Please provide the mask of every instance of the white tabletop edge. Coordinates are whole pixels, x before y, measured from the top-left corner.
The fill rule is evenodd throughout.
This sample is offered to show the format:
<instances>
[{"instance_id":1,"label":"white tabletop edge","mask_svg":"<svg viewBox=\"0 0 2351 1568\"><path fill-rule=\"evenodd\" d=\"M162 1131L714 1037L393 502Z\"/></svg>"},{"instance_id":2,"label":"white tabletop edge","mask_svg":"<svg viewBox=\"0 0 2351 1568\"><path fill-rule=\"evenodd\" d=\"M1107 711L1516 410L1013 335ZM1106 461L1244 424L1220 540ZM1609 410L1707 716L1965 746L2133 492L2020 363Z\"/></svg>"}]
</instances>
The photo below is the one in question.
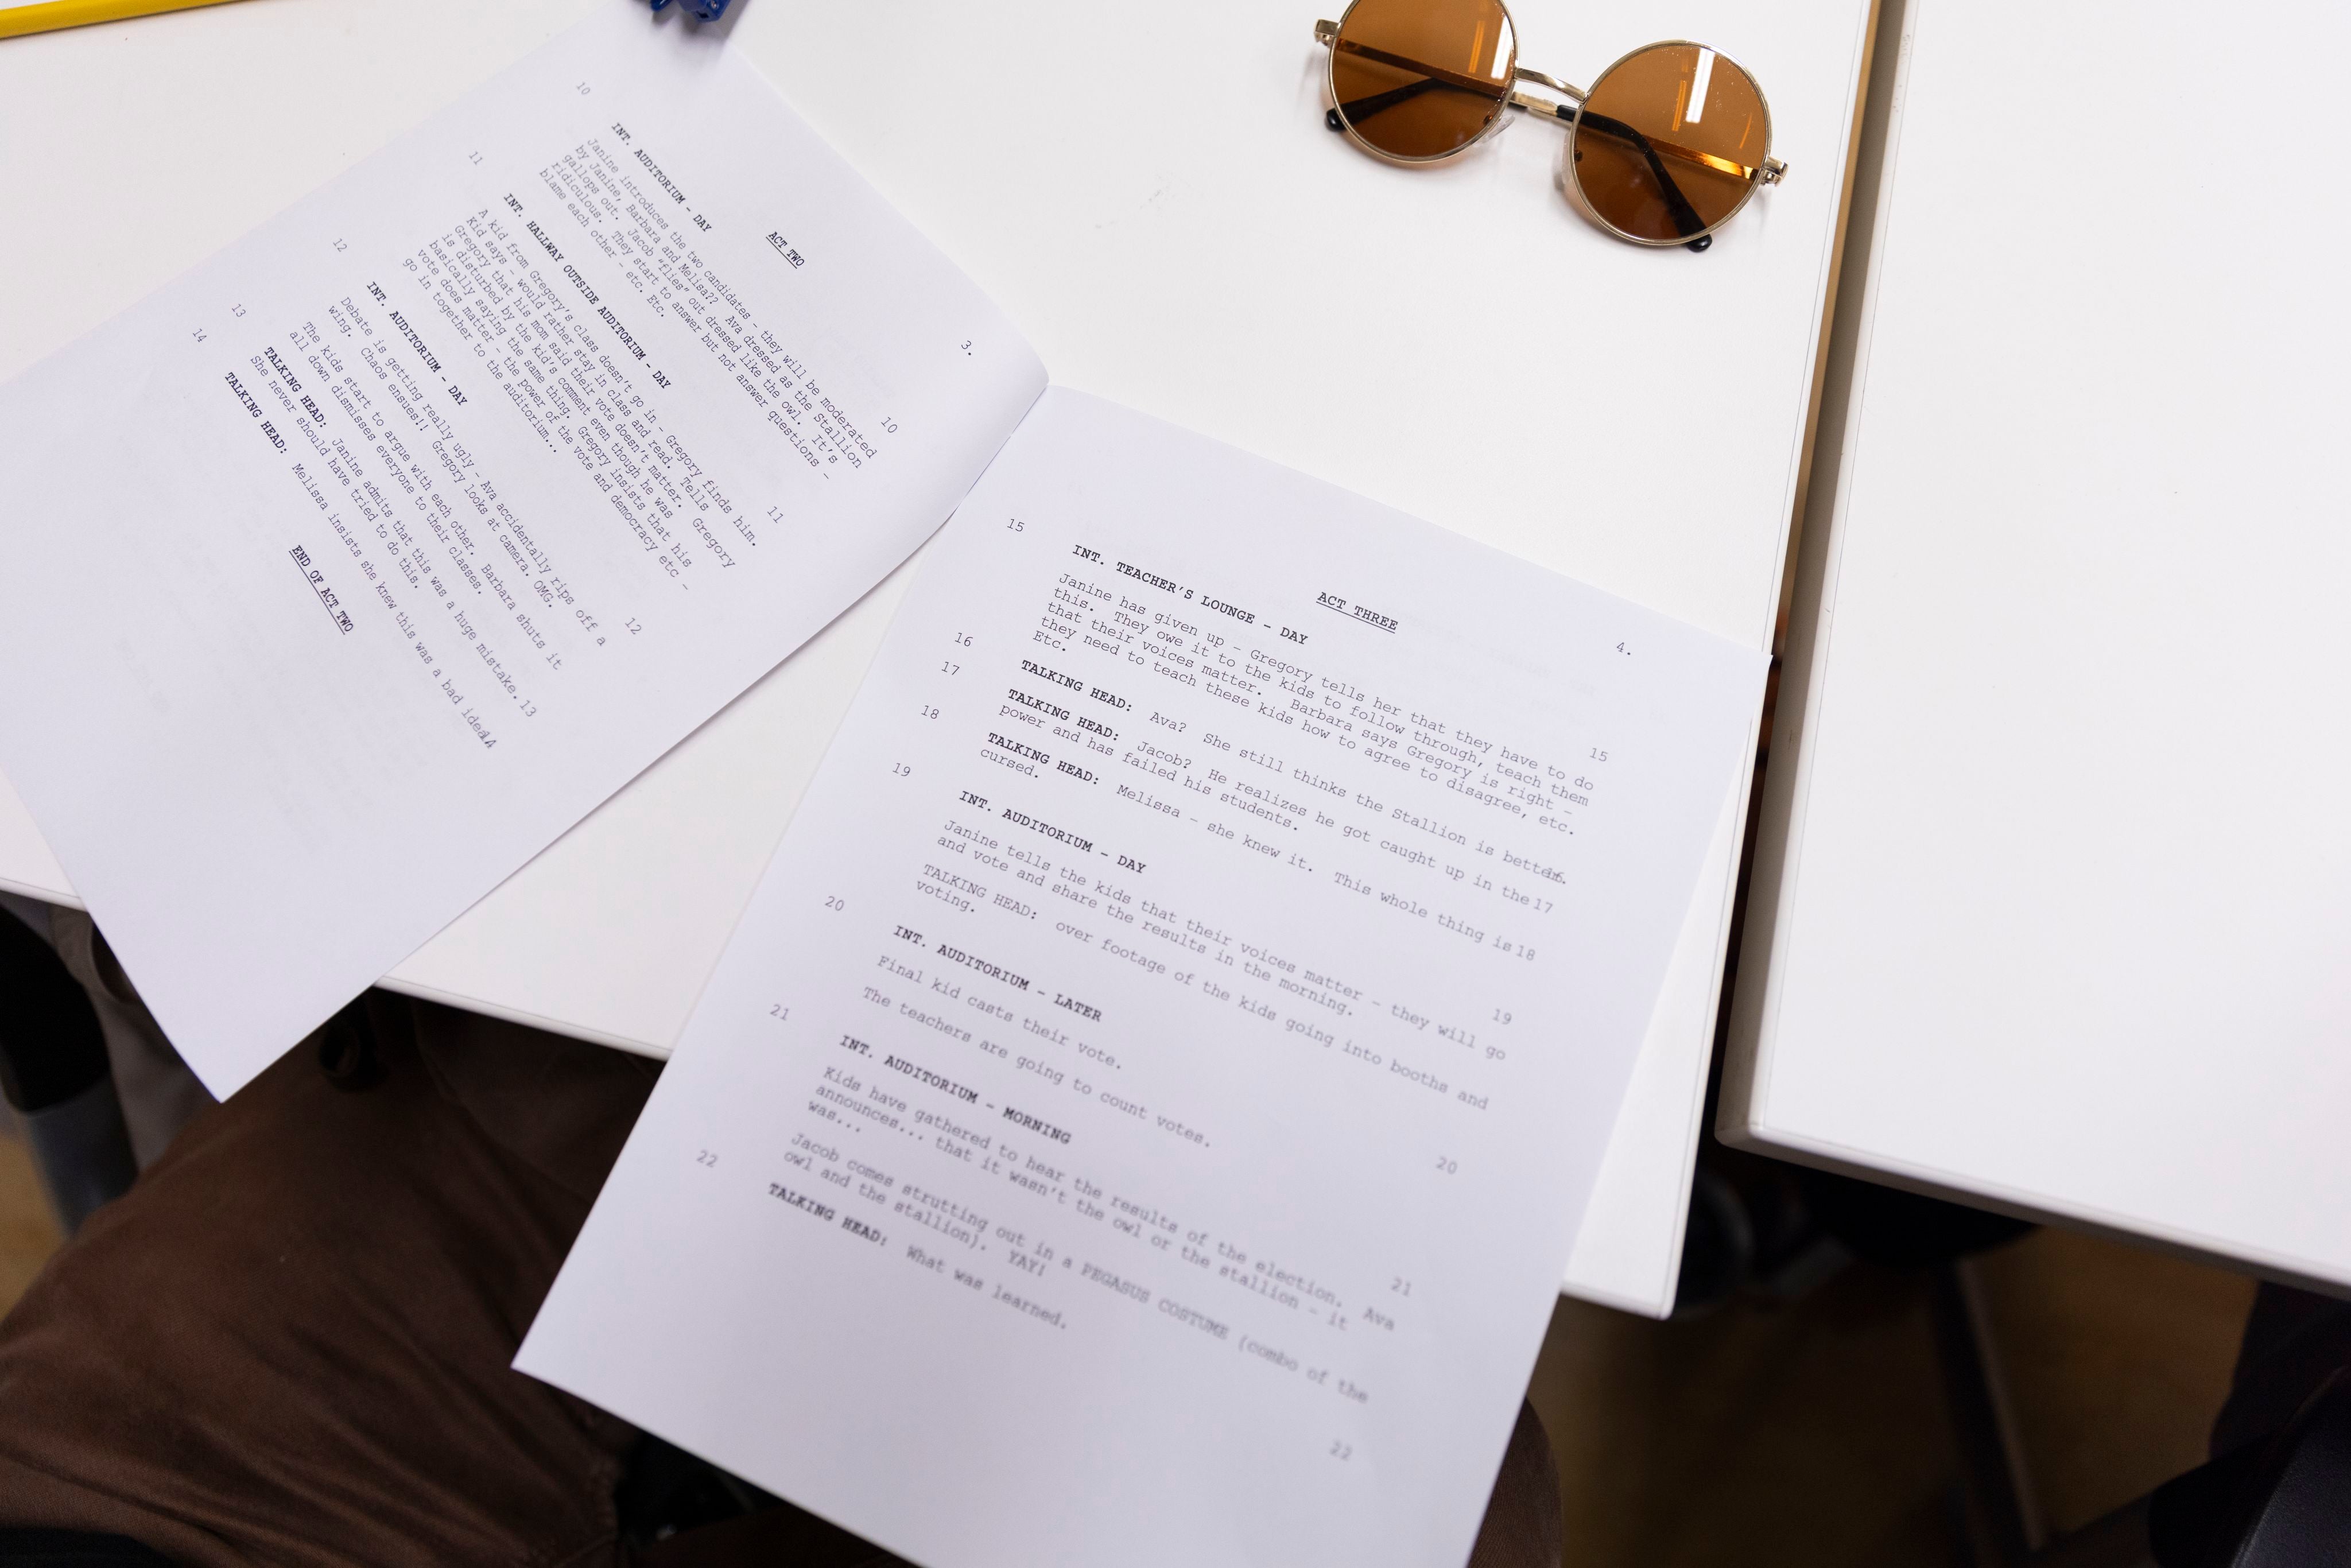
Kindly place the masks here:
<instances>
[{"instance_id":1,"label":"white tabletop edge","mask_svg":"<svg viewBox=\"0 0 2351 1568\"><path fill-rule=\"evenodd\" d=\"M1771 1025L1779 996L1780 917L1801 865L1809 770L1804 722L1816 702L1834 627L1834 582L1844 515L1852 497L1844 463L1845 441L1865 394L1872 310L1885 252L1878 244L1890 201L1886 176L1898 150L1903 73L1911 37L1909 0L1878 0L1876 33L1880 48L1872 62L1853 170L1848 177L1844 263L1861 267L1842 277L1836 327L1819 354L1822 382L1803 517L1791 541L1786 636L1782 650L1771 754L1754 824L1749 896L1741 938L1741 973L1734 984L1717 1116L1717 1134L1726 1143L1768 1155L1781 1151L1760 1132L1760 1110L1768 1097Z\"/></svg>"},{"instance_id":2,"label":"white tabletop edge","mask_svg":"<svg viewBox=\"0 0 2351 1568\"><path fill-rule=\"evenodd\" d=\"M68 887L47 885L0 875L0 893L5 893L77 910L86 909L86 903Z\"/></svg>"},{"instance_id":3,"label":"white tabletop edge","mask_svg":"<svg viewBox=\"0 0 2351 1568\"><path fill-rule=\"evenodd\" d=\"M1855 228L1844 259L1864 264L1862 277L1850 279L1837 332L1821 354L1826 385L1808 497L1792 559L1791 608L1771 760L1753 835L1753 872L1727 1038L1716 1133L1728 1145L1768 1156L2111 1239L2339 1297L2351 1297L2351 1268L2340 1259L2320 1258L2049 1191L2036 1191L1879 1148L1860 1148L1803 1130L1773 1115L1772 1078L1786 977L1796 966L1792 913L1802 866L1813 777L1807 737L1820 725L1838 621L1838 588L1855 463L1844 443L1865 409L1878 292L1898 194L1889 187L1902 144L1902 113L1918 7L1912 0L1880 0L1879 28L1889 51L1876 62L1852 195Z\"/></svg>"},{"instance_id":4,"label":"white tabletop edge","mask_svg":"<svg viewBox=\"0 0 2351 1568\"><path fill-rule=\"evenodd\" d=\"M2233 1239L2012 1188L1865 1151L1850 1149L1788 1129L1777 1129L1750 1117L1738 1135L1724 1132L1724 1141L1744 1150L1886 1186L2155 1250L2195 1263L2220 1264L2288 1286L2351 1300L2351 1280L2328 1272L2325 1262L2245 1245Z\"/></svg>"}]
</instances>

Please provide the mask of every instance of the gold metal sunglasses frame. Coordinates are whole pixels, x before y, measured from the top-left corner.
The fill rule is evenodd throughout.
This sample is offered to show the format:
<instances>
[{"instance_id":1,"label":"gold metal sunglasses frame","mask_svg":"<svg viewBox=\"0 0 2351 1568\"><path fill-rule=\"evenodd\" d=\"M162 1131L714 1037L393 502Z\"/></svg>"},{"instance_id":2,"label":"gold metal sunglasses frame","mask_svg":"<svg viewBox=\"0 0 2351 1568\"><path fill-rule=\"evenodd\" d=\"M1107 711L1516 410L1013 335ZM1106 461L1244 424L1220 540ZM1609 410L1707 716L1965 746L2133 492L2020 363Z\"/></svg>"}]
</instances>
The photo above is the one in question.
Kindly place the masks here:
<instances>
[{"instance_id":1,"label":"gold metal sunglasses frame","mask_svg":"<svg viewBox=\"0 0 2351 1568\"><path fill-rule=\"evenodd\" d=\"M1342 50L1491 99L1493 82L1341 38L1345 21L1356 6L1352 2L1339 21L1317 20L1313 37L1329 49L1324 81L1332 105L1325 120L1364 151L1386 162L1409 165L1435 163L1460 156L1498 131L1508 117L1499 110L1478 134L1461 146L1426 156L1412 157L1389 152L1365 137L1342 111L1336 79L1337 57ZM1768 155L1752 166L1653 137L1624 125L1618 131L1651 154L1661 181L1671 182L1658 160L1670 159L1731 174L1746 182L1747 189L1728 213L1696 232L1665 239L1627 233L1603 216L1583 189L1572 159L1566 161L1567 173L1586 213L1611 234L1632 244L1659 248L1677 246L1701 251L1710 246L1712 235L1742 210L1758 188L1781 183L1789 172L1786 163ZM1510 89L1499 99L1502 110L1515 110L1565 123L1570 149L1584 121L1586 90L1539 71L1517 67L1516 20L1496 1L1510 31ZM1764 115L1764 146L1771 145L1771 110L1761 85L1739 62L1717 49L1715 57L1728 62L1752 84ZM1654 48L1679 46L1712 49L1687 40L1663 40L1629 51L1608 67L1594 82L1601 82L1625 62ZM1525 92L1520 83L1532 83L1559 94L1568 102L1556 102Z\"/></svg>"}]
</instances>

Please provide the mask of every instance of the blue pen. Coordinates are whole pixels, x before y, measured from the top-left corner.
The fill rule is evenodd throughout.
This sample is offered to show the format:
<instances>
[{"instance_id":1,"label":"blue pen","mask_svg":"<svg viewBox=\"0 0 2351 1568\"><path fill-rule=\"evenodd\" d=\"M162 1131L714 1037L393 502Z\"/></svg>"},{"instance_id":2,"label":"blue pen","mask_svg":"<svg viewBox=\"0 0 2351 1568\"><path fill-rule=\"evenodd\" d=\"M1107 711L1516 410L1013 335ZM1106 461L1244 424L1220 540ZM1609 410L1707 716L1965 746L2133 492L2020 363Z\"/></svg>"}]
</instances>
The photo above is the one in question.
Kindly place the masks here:
<instances>
[{"instance_id":1,"label":"blue pen","mask_svg":"<svg viewBox=\"0 0 2351 1568\"><path fill-rule=\"evenodd\" d=\"M686 13L702 20L715 21L722 17L730 0L678 0ZM652 10L657 13L671 4L673 0L652 0Z\"/></svg>"}]
</instances>

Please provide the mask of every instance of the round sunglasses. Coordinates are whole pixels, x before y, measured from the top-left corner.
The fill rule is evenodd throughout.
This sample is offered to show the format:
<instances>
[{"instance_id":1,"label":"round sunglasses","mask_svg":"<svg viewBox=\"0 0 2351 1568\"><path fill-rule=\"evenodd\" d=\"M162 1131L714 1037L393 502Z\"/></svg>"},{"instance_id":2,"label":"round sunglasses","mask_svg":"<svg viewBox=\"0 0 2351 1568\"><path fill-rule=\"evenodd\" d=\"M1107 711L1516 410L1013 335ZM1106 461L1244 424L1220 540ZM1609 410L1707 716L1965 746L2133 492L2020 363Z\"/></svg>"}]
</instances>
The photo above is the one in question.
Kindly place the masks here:
<instances>
[{"instance_id":1,"label":"round sunglasses","mask_svg":"<svg viewBox=\"0 0 2351 1568\"><path fill-rule=\"evenodd\" d=\"M1635 244L1703 250L1760 186L1780 183L1787 167L1769 155L1771 120L1762 92L1744 68L1711 47L1681 40L1647 45L1616 60L1585 91L1540 72L1518 68L1515 24L1500 0L1353 0L1338 22L1317 21L1314 36L1329 47L1330 126L1381 158L1405 163L1432 163L1461 153L1497 129L1510 109L1535 113L1569 126L1565 169L1586 209L1609 232ZM1569 100L1558 103L1522 90L1520 83L1534 83Z\"/></svg>"}]
</instances>

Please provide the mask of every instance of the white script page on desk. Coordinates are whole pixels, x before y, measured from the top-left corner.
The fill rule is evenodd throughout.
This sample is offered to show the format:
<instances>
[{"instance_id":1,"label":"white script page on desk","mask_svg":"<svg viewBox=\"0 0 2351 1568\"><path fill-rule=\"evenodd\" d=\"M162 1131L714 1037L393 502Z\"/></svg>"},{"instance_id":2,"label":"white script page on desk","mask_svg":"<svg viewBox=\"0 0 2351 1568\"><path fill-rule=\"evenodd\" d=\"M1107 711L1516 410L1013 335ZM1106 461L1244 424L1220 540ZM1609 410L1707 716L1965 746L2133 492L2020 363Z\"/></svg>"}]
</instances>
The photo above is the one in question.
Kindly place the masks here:
<instances>
[{"instance_id":1,"label":"white script page on desk","mask_svg":"<svg viewBox=\"0 0 2351 1568\"><path fill-rule=\"evenodd\" d=\"M1262 461L1091 398L1049 392L935 545L517 1363L930 1568L1451 1565L1467 1556L1680 922L1761 696L1763 657Z\"/></svg>"},{"instance_id":2,"label":"white script page on desk","mask_svg":"<svg viewBox=\"0 0 2351 1568\"><path fill-rule=\"evenodd\" d=\"M995 308L720 43L617 0L599 15L120 319L0 391L0 760L171 1038L217 1094L239 1086L867 591L945 519L1044 386L1042 367Z\"/></svg>"}]
</instances>

